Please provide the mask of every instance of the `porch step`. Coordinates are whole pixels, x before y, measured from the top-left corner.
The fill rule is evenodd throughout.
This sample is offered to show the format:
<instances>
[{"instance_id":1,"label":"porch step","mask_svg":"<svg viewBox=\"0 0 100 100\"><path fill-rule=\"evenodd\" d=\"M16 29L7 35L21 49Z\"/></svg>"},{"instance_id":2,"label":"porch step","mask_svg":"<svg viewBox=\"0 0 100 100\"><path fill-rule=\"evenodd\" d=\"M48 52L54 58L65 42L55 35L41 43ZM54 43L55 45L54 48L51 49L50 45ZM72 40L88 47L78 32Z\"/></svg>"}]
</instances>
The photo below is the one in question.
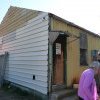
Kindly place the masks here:
<instances>
[{"instance_id":1,"label":"porch step","mask_svg":"<svg viewBox=\"0 0 100 100\"><path fill-rule=\"evenodd\" d=\"M52 93L51 96L50 100L63 100L63 99L76 94L77 90L75 89L66 89L58 91Z\"/></svg>"},{"instance_id":2,"label":"porch step","mask_svg":"<svg viewBox=\"0 0 100 100\"><path fill-rule=\"evenodd\" d=\"M79 100L77 95L71 95L73 96L69 96L62 99L63 100Z\"/></svg>"},{"instance_id":3,"label":"porch step","mask_svg":"<svg viewBox=\"0 0 100 100\"><path fill-rule=\"evenodd\" d=\"M54 92L66 89L67 88L66 85L53 85L52 88L53 93Z\"/></svg>"}]
</instances>

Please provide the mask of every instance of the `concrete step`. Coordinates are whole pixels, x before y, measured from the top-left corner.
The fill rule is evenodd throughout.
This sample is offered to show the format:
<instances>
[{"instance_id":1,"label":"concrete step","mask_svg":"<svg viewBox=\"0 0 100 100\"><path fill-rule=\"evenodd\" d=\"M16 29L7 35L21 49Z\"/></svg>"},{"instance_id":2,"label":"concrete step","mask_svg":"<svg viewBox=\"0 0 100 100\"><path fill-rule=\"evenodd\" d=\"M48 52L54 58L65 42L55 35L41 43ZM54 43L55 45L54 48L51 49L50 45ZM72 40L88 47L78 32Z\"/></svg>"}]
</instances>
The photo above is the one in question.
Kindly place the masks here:
<instances>
[{"instance_id":1,"label":"concrete step","mask_svg":"<svg viewBox=\"0 0 100 100\"><path fill-rule=\"evenodd\" d=\"M77 96L75 95L71 95L73 96L69 96L62 99L63 100L79 100Z\"/></svg>"},{"instance_id":2,"label":"concrete step","mask_svg":"<svg viewBox=\"0 0 100 100\"><path fill-rule=\"evenodd\" d=\"M51 96L50 100L63 100L65 98L76 94L77 90L73 89L62 89L64 90L57 91L52 93Z\"/></svg>"},{"instance_id":3,"label":"concrete step","mask_svg":"<svg viewBox=\"0 0 100 100\"><path fill-rule=\"evenodd\" d=\"M52 88L53 93L54 92L62 90L67 88L66 85L53 85Z\"/></svg>"}]
</instances>

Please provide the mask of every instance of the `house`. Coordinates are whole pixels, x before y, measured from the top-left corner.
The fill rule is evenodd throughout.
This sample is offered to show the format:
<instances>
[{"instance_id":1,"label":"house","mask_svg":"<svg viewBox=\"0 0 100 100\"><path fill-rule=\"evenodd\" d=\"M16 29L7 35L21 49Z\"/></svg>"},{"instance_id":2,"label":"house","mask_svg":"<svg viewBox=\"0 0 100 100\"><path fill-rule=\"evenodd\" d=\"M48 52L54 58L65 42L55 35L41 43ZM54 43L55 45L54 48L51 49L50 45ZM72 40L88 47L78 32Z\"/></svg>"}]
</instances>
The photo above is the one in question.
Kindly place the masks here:
<instances>
[{"instance_id":1,"label":"house","mask_svg":"<svg viewBox=\"0 0 100 100\"><path fill-rule=\"evenodd\" d=\"M71 87L74 79L78 79L79 78L82 71L86 69L88 65L96 56L97 52L100 48L100 36L94 33L75 24L65 20L53 14L45 12L40 11L32 10L16 7L11 6L8 10L8 11L0 25L0 55L2 55L6 52L10 53L9 54L8 63L6 67L5 76L5 80L9 81L17 85L19 85L36 91L42 94L47 95L51 93L52 93L54 87L59 88L59 86Z\"/></svg>"}]
</instances>

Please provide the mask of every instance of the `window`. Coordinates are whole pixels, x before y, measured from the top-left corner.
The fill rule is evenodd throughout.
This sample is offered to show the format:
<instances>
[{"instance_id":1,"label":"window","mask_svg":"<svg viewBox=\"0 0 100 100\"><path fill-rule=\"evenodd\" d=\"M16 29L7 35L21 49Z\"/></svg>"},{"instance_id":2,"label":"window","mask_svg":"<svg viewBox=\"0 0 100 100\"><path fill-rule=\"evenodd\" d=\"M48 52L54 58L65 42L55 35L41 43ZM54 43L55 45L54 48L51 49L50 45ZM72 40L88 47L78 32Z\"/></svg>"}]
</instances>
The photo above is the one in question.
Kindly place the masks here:
<instances>
[{"instance_id":1,"label":"window","mask_svg":"<svg viewBox=\"0 0 100 100\"><path fill-rule=\"evenodd\" d=\"M80 65L86 66L87 64L88 66L87 61L87 49L88 45L87 40L87 34L85 33L81 33L80 36Z\"/></svg>"},{"instance_id":2,"label":"window","mask_svg":"<svg viewBox=\"0 0 100 100\"><path fill-rule=\"evenodd\" d=\"M85 33L81 33L80 36L80 48L83 49L87 49L88 45L87 40L87 34Z\"/></svg>"},{"instance_id":3,"label":"window","mask_svg":"<svg viewBox=\"0 0 100 100\"><path fill-rule=\"evenodd\" d=\"M97 60L98 50L93 50L92 49L91 54L92 61L96 61Z\"/></svg>"},{"instance_id":4,"label":"window","mask_svg":"<svg viewBox=\"0 0 100 100\"><path fill-rule=\"evenodd\" d=\"M85 49L80 49L80 65L88 65L87 62L87 50Z\"/></svg>"}]
</instances>

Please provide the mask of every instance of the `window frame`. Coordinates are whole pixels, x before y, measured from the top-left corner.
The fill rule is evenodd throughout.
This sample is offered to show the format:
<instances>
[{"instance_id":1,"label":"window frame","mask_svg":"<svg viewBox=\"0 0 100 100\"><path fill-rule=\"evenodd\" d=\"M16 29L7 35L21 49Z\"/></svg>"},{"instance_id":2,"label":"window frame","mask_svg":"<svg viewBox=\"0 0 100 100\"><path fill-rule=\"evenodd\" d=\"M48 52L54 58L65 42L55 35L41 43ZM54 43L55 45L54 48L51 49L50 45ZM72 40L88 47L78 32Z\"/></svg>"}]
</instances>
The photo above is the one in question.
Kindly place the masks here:
<instances>
[{"instance_id":1,"label":"window frame","mask_svg":"<svg viewBox=\"0 0 100 100\"><path fill-rule=\"evenodd\" d=\"M80 64L81 66L88 66L88 60L87 60L87 49L82 49L80 48ZM83 52L83 54L81 52ZM82 60L82 58L84 59ZM84 53L86 53L84 54ZM83 62L82 62L83 61Z\"/></svg>"}]
</instances>

